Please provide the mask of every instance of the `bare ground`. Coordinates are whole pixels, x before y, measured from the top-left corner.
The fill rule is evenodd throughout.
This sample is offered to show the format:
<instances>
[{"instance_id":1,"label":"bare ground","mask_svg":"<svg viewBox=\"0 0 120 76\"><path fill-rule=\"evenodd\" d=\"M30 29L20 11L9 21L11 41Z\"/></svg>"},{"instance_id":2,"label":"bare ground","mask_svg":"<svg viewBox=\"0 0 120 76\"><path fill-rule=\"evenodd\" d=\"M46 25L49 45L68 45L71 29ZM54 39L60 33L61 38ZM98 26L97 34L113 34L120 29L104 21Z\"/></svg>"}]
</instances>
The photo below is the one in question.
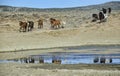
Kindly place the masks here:
<instances>
[{"instance_id":1,"label":"bare ground","mask_svg":"<svg viewBox=\"0 0 120 76\"><path fill-rule=\"evenodd\" d=\"M55 65L51 64L0 64L0 75L3 76L118 76L120 75L120 71L117 69L120 69L120 66L118 65L87 65L83 64L79 65L81 64L77 65L59 65L55 64L57 65L53 64Z\"/></svg>"},{"instance_id":2,"label":"bare ground","mask_svg":"<svg viewBox=\"0 0 120 76\"><path fill-rule=\"evenodd\" d=\"M60 47L65 46L75 46L82 45L99 44L120 44L120 25L119 27L120 21L120 13L118 12L110 15L107 21L108 22L102 23L101 24L94 22L96 23L91 23L90 21L92 20L88 19L86 20L90 20L86 23L86 21L79 25L81 26L74 28L65 27L67 26L67 22L64 29L55 30L51 30L49 24L46 24L46 27L43 29L37 29L36 21L35 24L35 29L33 31L24 33L18 31L19 27L18 22L14 20L12 21L7 21L9 22L3 21L2 24L0 26L0 51L12 51L25 49L42 48ZM49 21L45 22L46 23Z\"/></svg>"}]
</instances>

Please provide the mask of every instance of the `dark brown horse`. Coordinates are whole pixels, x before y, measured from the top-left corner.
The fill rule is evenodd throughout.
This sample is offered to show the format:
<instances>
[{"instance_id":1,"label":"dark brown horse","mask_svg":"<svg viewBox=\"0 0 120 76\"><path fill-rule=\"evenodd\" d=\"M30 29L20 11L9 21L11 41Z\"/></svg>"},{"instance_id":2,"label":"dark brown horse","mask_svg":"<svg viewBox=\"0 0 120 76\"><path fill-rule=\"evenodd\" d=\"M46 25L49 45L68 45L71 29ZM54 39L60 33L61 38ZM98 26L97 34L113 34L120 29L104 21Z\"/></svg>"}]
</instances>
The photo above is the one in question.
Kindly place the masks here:
<instances>
[{"instance_id":1,"label":"dark brown horse","mask_svg":"<svg viewBox=\"0 0 120 76\"><path fill-rule=\"evenodd\" d=\"M102 11L100 12L99 13L99 17L100 23L103 22L104 22L105 16L105 15Z\"/></svg>"},{"instance_id":2,"label":"dark brown horse","mask_svg":"<svg viewBox=\"0 0 120 76\"><path fill-rule=\"evenodd\" d=\"M28 31L32 31L32 30L34 27L34 22L32 21L28 21Z\"/></svg>"},{"instance_id":3,"label":"dark brown horse","mask_svg":"<svg viewBox=\"0 0 120 76\"><path fill-rule=\"evenodd\" d=\"M92 18L93 18L92 22L95 22L99 19L98 14L92 14Z\"/></svg>"},{"instance_id":4,"label":"dark brown horse","mask_svg":"<svg viewBox=\"0 0 120 76\"><path fill-rule=\"evenodd\" d=\"M103 8L102 9L103 13L106 14L107 13L107 9Z\"/></svg>"},{"instance_id":5,"label":"dark brown horse","mask_svg":"<svg viewBox=\"0 0 120 76\"><path fill-rule=\"evenodd\" d=\"M98 63L99 62L99 58L97 57L95 57L93 61L94 63Z\"/></svg>"},{"instance_id":6,"label":"dark brown horse","mask_svg":"<svg viewBox=\"0 0 120 76\"><path fill-rule=\"evenodd\" d=\"M100 59L100 63L105 63L106 62L106 58L105 57L101 57Z\"/></svg>"},{"instance_id":7,"label":"dark brown horse","mask_svg":"<svg viewBox=\"0 0 120 76\"><path fill-rule=\"evenodd\" d=\"M27 22L25 22L19 21L19 25L20 27L19 29L20 33L22 29L23 32L26 32L27 28Z\"/></svg>"},{"instance_id":8,"label":"dark brown horse","mask_svg":"<svg viewBox=\"0 0 120 76\"><path fill-rule=\"evenodd\" d=\"M38 22L38 29L44 28L43 27L43 19L39 19Z\"/></svg>"},{"instance_id":9,"label":"dark brown horse","mask_svg":"<svg viewBox=\"0 0 120 76\"><path fill-rule=\"evenodd\" d=\"M111 8L108 8L108 14L111 14Z\"/></svg>"},{"instance_id":10,"label":"dark brown horse","mask_svg":"<svg viewBox=\"0 0 120 76\"><path fill-rule=\"evenodd\" d=\"M57 20L53 18L50 18L51 28L57 28L55 29L60 28L61 23L60 20Z\"/></svg>"}]
</instances>

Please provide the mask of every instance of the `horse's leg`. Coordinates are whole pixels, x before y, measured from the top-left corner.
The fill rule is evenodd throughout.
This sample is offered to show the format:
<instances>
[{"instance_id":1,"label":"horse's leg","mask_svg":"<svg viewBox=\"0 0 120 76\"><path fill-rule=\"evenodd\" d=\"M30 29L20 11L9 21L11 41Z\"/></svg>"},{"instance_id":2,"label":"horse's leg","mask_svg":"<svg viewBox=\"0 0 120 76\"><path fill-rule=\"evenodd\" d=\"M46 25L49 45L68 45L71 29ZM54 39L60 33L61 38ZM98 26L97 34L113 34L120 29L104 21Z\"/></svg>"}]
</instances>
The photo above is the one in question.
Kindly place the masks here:
<instances>
[{"instance_id":1,"label":"horse's leg","mask_svg":"<svg viewBox=\"0 0 120 76\"><path fill-rule=\"evenodd\" d=\"M19 30L20 33L22 28L22 27L20 27Z\"/></svg>"},{"instance_id":2,"label":"horse's leg","mask_svg":"<svg viewBox=\"0 0 120 76\"><path fill-rule=\"evenodd\" d=\"M32 29L32 27L30 27L30 32Z\"/></svg>"},{"instance_id":3,"label":"horse's leg","mask_svg":"<svg viewBox=\"0 0 120 76\"><path fill-rule=\"evenodd\" d=\"M60 25L58 23L58 28L60 28Z\"/></svg>"},{"instance_id":4,"label":"horse's leg","mask_svg":"<svg viewBox=\"0 0 120 76\"><path fill-rule=\"evenodd\" d=\"M58 25L54 25L57 27L54 28L58 29Z\"/></svg>"},{"instance_id":5,"label":"horse's leg","mask_svg":"<svg viewBox=\"0 0 120 76\"><path fill-rule=\"evenodd\" d=\"M43 25L40 25L40 30L42 26Z\"/></svg>"},{"instance_id":6,"label":"horse's leg","mask_svg":"<svg viewBox=\"0 0 120 76\"><path fill-rule=\"evenodd\" d=\"M59 25L58 24L55 25L56 27L57 30L59 27Z\"/></svg>"},{"instance_id":7,"label":"horse's leg","mask_svg":"<svg viewBox=\"0 0 120 76\"><path fill-rule=\"evenodd\" d=\"M28 31L30 31L30 26L28 26Z\"/></svg>"},{"instance_id":8,"label":"horse's leg","mask_svg":"<svg viewBox=\"0 0 120 76\"><path fill-rule=\"evenodd\" d=\"M30 31L32 31L32 24L30 27Z\"/></svg>"},{"instance_id":9,"label":"horse's leg","mask_svg":"<svg viewBox=\"0 0 120 76\"><path fill-rule=\"evenodd\" d=\"M52 27L54 30L55 26L55 25L53 25Z\"/></svg>"},{"instance_id":10,"label":"horse's leg","mask_svg":"<svg viewBox=\"0 0 120 76\"><path fill-rule=\"evenodd\" d=\"M51 23L51 28L53 28L53 25Z\"/></svg>"},{"instance_id":11,"label":"horse's leg","mask_svg":"<svg viewBox=\"0 0 120 76\"><path fill-rule=\"evenodd\" d=\"M42 23L42 27L43 29L43 25Z\"/></svg>"},{"instance_id":12,"label":"horse's leg","mask_svg":"<svg viewBox=\"0 0 120 76\"><path fill-rule=\"evenodd\" d=\"M23 31L24 32L26 32L26 28L24 26Z\"/></svg>"},{"instance_id":13,"label":"horse's leg","mask_svg":"<svg viewBox=\"0 0 120 76\"><path fill-rule=\"evenodd\" d=\"M24 30L25 33L27 29L27 26L25 26L24 28L25 32Z\"/></svg>"}]
</instances>

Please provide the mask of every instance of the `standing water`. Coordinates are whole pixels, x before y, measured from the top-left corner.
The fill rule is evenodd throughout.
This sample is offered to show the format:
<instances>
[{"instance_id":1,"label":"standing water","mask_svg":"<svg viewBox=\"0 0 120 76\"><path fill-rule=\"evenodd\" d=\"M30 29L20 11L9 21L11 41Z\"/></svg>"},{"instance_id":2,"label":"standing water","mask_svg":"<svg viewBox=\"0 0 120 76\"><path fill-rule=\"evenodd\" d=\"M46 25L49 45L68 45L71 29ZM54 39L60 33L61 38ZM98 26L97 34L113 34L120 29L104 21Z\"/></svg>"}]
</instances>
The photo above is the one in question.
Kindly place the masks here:
<instances>
[{"instance_id":1,"label":"standing water","mask_svg":"<svg viewBox=\"0 0 120 76\"><path fill-rule=\"evenodd\" d=\"M50 53L38 55L32 55L28 57L24 58L14 59L4 60L0 60L0 63L36 63L34 64L41 63L49 63L47 64L51 63L64 64L103 64L101 63L110 64L120 64L120 54L84 54L72 52L67 53L69 52L61 52L63 53L59 52L52 52L54 53Z\"/></svg>"},{"instance_id":2,"label":"standing water","mask_svg":"<svg viewBox=\"0 0 120 76\"><path fill-rule=\"evenodd\" d=\"M64 64L120 64L120 53L116 54L84 54L76 52L50 52L52 53L48 53L37 55L31 55L28 57L27 57L16 59L0 60L0 63L36 63L34 64L40 63L44 63L51 64L49 63ZM71 50L69 51L73 50L71 51L76 50L88 50L88 51L90 50L97 51L95 52L100 51L110 50L113 49L111 50L117 49L119 50L120 49L120 45L90 45L88 46L80 46L68 47L64 47L61 49Z\"/></svg>"}]
</instances>

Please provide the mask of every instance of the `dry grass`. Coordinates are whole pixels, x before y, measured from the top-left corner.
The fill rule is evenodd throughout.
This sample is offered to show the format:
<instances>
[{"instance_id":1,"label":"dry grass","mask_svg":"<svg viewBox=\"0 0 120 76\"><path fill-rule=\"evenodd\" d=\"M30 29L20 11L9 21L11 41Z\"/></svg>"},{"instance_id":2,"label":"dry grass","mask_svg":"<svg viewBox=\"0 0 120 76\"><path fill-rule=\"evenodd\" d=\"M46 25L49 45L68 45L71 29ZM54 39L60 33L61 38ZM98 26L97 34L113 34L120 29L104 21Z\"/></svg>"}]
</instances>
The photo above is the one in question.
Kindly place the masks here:
<instances>
[{"instance_id":1,"label":"dry grass","mask_svg":"<svg viewBox=\"0 0 120 76\"><path fill-rule=\"evenodd\" d=\"M0 64L0 72L1 76L120 76L120 71L118 70L111 70L113 69L109 70L101 70L89 69L85 69L85 68L82 70L78 69L78 70L73 68L72 70L68 69L43 69L39 68L39 66L42 66L42 64L37 64L39 65L33 64L35 65L31 64L27 65L29 64L13 64L15 65L11 64ZM36 66L36 67L38 66L38 68L28 68L32 66ZM85 66L80 66L83 67Z\"/></svg>"}]
</instances>

